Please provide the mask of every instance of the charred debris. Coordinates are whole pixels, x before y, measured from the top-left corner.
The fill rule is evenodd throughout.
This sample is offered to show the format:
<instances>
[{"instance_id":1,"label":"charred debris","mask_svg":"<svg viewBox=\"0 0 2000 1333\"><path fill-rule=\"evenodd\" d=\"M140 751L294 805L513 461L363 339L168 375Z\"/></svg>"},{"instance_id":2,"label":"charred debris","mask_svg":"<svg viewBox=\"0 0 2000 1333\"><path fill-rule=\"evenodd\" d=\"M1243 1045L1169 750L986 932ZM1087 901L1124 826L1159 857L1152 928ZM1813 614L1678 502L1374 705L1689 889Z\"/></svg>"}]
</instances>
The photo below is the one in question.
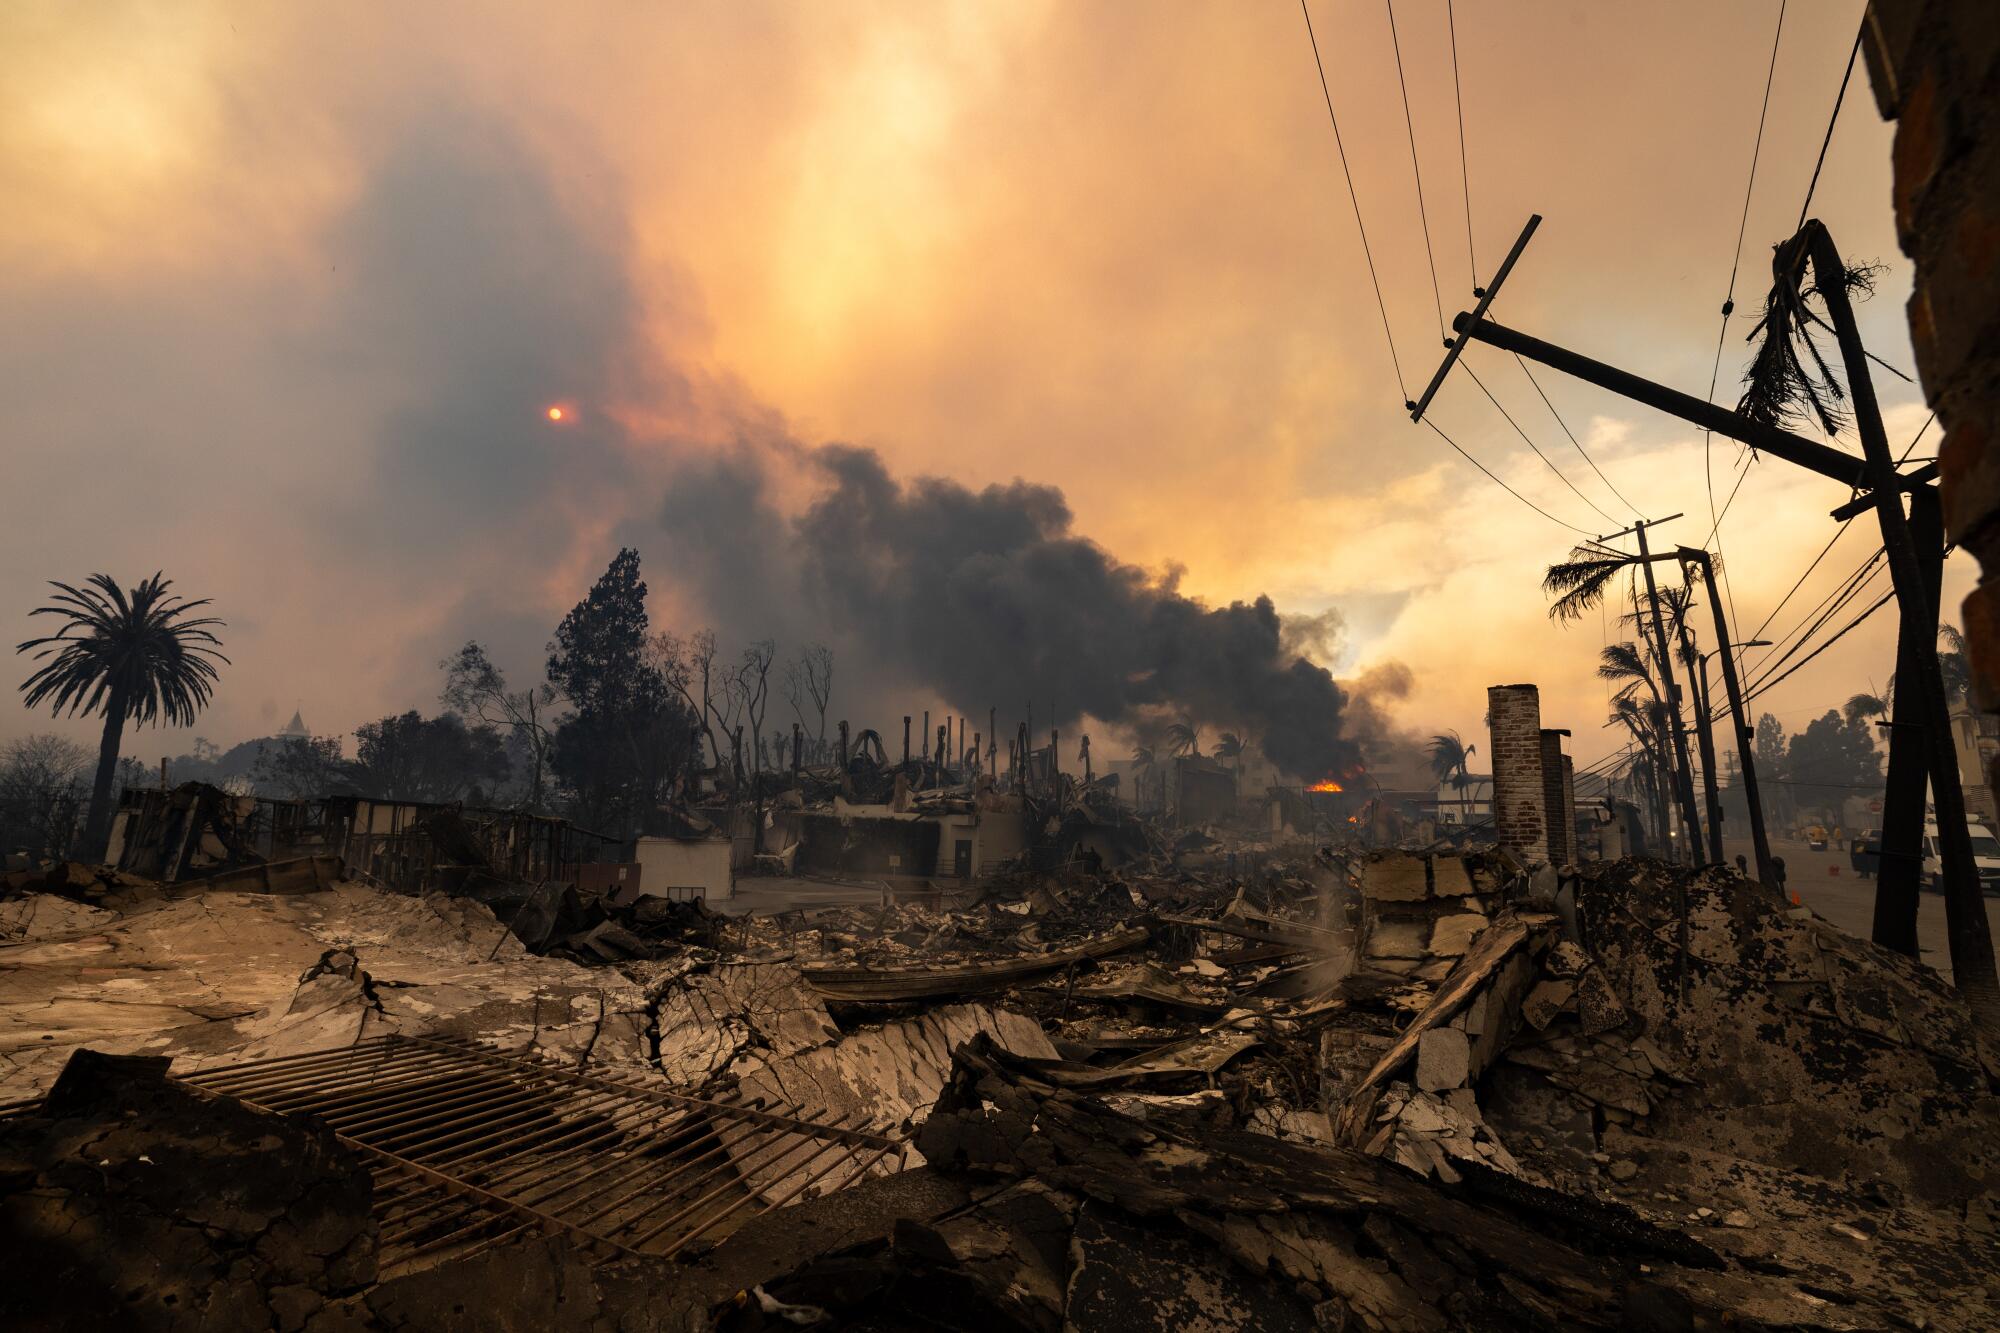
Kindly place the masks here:
<instances>
[{"instance_id":1,"label":"charred debris","mask_svg":"<svg viewBox=\"0 0 2000 1333\"><path fill-rule=\"evenodd\" d=\"M1065 775L1018 735L1015 765L889 763L868 732L836 763L717 787L675 809L676 835L623 849L556 819L365 801L267 802L197 785L127 794L104 866L64 863L11 869L0 905L0 1212L17 1280L0 1288L7 1326L322 1330L869 1327L1030 1329L1969 1328L1999 1324L1994 1191L2000 1179L1995 1050L1955 991L1913 960L1852 937L1733 869L1595 857L1581 843L1559 751L1495 740L1498 823L1454 830L1391 825L1359 798L1294 791L1208 807L1203 770L1178 774L1179 802L1143 815L1116 779ZM1526 687L1505 687L1494 725L1537 724Z\"/></svg>"}]
</instances>

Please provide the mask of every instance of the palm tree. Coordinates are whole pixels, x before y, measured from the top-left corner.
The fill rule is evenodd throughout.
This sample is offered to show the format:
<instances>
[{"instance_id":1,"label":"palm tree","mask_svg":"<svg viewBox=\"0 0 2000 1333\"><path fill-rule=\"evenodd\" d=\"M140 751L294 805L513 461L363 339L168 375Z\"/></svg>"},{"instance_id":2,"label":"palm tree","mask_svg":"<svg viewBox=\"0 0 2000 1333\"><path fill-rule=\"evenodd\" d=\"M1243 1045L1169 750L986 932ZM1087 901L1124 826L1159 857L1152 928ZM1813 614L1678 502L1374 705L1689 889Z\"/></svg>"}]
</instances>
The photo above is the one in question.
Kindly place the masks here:
<instances>
[{"instance_id":1,"label":"palm tree","mask_svg":"<svg viewBox=\"0 0 2000 1333\"><path fill-rule=\"evenodd\" d=\"M1949 623L1940 623L1937 637L1942 649L1937 653L1947 701L1954 703L1968 692L1970 681L1966 643L1960 631Z\"/></svg>"},{"instance_id":2,"label":"palm tree","mask_svg":"<svg viewBox=\"0 0 2000 1333\"><path fill-rule=\"evenodd\" d=\"M1244 742L1238 734L1231 732L1221 734L1213 754L1218 760L1239 760L1244 750Z\"/></svg>"},{"instance_id":3,"label":"palm tree","mask_svg":"<svg viewBox=\"0 0 2000 1333\"><path fill-rule=\"evenodd\" d=\"M49 659L20 686L29 709L49 701L55 714L102 714L104 720L97 769L84 832L83 855L102 855L109 824L110 797L126 720L189 726L209 700L217 673L213 660L227 663L210 628L225 623L213 617L186 618L209 599L190 601L168 594L172 583L157 572L127 593L109 576L94 573L82 588L51 581L59 591L49 604L30 613L55 615L67 621L57 633L18 644L17 653L37 649L33 661Z\"/></svg>"},{"instance_id":4,"label":"palm tree","mask_svg":"<svg viewBox=\"0 0 2000 1333\"><path fill-rule=\"evenodd\" d=\"M1666 709L1657 699L1643 704L1634 698L1629 690L1617 694L1609 722L1624 726L1639 749L1628 776L1635 784L1635 794L1640 786L1644 787L1660 847L1664 849L1669 846L1667 809L1659 777L1665 772L1663 733ZM1627 649L1631 645L1613 645Z\"/></svg>"},{"instance_id":5,"label":"palm tree","mask_svg":"<svg viewBox=\"0 0 2000 1333\"><path fill-rule=\"evenodd\" d=\"M1867 718L1887 715L1891 706L1888 697L1865 693L1858 693L1849 697L1843 707L1843 715L1850 725L1857 724Z\"/></svg>"},{"instance_id":6,"label":"palm tree","mask_svg":"<svg viewBox=\"0 0 2000 1333\"><path fill-rule=\"evenodd\" d=\"M1608 645L1602 649L1597 674L1608 681L1624 681L1616 695L1620 700L1630 698L1643 686L1655 702L1662 702L1662 696L1646 656L1633 642L1626 641Z\"/></svg>"},{"instance_id":7,"label":"palm tree","mask_svg":"<svg viewBox=\"0 0 2000 1333\"><path fill-rule=\"evenodd\" d=\"M1133 758L1134 770L1134 786L1133 805L1144 810L1146 780L1150 777L1157 779L1161 787L1163 805L1164 801L1164 777L1160 774L1154 747L1149 744L1140 744L1135 747Z\"/></svg>"},{"instance_id":8,"label":"palm tree","mask_svg":"<svg viewBox=\"0 0 2000 1333\"><path fill-rule=\"evenodd\" d=\"M1449 782L1461 793L1469 780L1467 759L1476 749L1476 745L1466 745L1455 731L1434 735L1429 744L1428 749L1432 769L1440 784Z\"/></svg>"},{"instance_id":9,"label":"palm tree","mask_svg":"<svg viewBox=\"0 0 2000 1333\"><path fill-rule=\"evenodd\" d=\"M1191 717L1183 717L1168 726L1166 734L1169 744L1169 752L1175 756L1198 755L1201 726Z\"/></svg>"}]
</instances>

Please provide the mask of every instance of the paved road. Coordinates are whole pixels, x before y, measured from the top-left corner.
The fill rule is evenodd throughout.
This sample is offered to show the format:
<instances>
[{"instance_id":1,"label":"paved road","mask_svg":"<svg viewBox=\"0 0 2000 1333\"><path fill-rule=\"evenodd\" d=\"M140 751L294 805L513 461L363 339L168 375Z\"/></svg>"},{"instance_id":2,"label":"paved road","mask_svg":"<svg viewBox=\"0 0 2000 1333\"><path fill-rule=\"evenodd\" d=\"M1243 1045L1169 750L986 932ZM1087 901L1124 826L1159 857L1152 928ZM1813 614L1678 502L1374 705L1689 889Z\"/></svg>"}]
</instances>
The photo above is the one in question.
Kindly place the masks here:
<instances>
[{"instance_id":1,"label":"paved road","mask_svg":"<svg viewBox=\"0 0 2000 1333\"><path fill-rule=\"evenodd\" d=\"M1784 858L1787 869L1787 886L1815 913L1864 940L1872 933L1875 880L1856 877L1845 850L1814 851L1804 842L1778 840L1773 842L1773 853ZM1951 975L1942 896L1926 891L1920 895L1918 931L1921 960L1949 980ZM1988 896L1985 901L1987 917L1996 941L2000 941L2000 898ZM1725 840L1725 852L1732 858L1739 853L1748 858L1752 852L1748 840Z\"/></svg>"}]
</instances>

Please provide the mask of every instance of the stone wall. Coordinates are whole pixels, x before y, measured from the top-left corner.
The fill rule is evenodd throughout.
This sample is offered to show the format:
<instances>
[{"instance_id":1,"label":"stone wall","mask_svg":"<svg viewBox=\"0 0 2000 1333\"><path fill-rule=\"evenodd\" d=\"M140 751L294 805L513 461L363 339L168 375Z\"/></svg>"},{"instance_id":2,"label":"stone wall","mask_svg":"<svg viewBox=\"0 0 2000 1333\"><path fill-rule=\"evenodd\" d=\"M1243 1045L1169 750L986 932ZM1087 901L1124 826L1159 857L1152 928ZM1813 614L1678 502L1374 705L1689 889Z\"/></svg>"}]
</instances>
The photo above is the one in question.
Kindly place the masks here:
<instances>
[{"instance_id":1,"label":"stone wall","mask_svg":"<svg viewBox=\"0 0 2000 1333\"><path fill-rule=\"evenodd\" d=\"M2000 442L1994 435L2000 412L2000 6L1989 0L1873 0L1863 24L1863 48L1880 112L1898 122L1893 153L1893 201L1900 245L1914 262L1914 288L1908 312L1918 372L1944 432L1940 453L1940 490L1949 537L1981 562L1981 582L1962 606L1975 689L1984 708L2000 711Z\"/></svg>"},{"instance_id":2,"label":"stone wall","mask_svg":"<svg viewBox=\"0 0 2000 1333\"><path fill-rule=\"evenodd\" d=\"M1543 764L1538 689L1530 683L1488 687L1491 764L1492 762L1494 823L1498 845L1526 865L1550 861L1544 787Z\"/></svg>"}]
</instances>

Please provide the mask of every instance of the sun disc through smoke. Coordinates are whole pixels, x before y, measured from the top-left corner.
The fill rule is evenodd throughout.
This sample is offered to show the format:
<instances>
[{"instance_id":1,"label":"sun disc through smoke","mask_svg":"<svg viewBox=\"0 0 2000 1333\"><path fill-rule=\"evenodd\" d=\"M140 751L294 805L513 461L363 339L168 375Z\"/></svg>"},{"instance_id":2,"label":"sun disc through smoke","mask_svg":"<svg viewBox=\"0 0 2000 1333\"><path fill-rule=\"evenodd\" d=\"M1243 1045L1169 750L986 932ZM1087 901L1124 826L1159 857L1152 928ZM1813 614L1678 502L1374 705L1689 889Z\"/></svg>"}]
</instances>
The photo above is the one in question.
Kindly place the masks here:
<instances>
[{"instance_id":1,"label":"sun disc through smoke","mask_svg":"<svg viewBox=\"0 0 2000 1333\"><path fill-rule=\"evenodd\" d=\"M547 409L546 416L552 422L560 422L565 418L566 414L564 409L559 406L552 406Z\"/></svg>"}]
</instances>

